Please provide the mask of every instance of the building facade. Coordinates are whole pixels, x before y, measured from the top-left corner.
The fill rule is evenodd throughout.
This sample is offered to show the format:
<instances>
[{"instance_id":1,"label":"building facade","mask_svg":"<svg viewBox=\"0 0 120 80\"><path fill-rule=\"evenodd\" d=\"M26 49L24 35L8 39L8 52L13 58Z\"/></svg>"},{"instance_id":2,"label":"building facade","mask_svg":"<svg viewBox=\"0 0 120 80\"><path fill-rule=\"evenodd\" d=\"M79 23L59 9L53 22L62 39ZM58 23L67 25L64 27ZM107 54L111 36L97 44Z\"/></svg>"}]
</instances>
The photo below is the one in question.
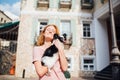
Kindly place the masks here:
<instances>
[{"instance_id":1,"label":"building facade","mask_svg":"<svg viewBox=\"0 0 120 80\"><path fill-rule=\"evenodd\" d=\"M103 69L110 64L110 48L109 43L111 39L107 39L110 38L108 34L106 22L109 17L104 15L108 15L108 1L106 0L22 0L21 3L21 12L19 29L18 42L16 60L16 71L15 75L18 77L22 77L22 76L25 71L25 76L28 77L33 77L37 76L35 70L33 63L32 65L32 60L33 48L35 45L35 43L40 32L44 27L44 26L49 24L53 24L57 25L59 29L61 34L59 35L63 36L66 35L66 39L67 43L65 44L64 45L64 51L69 63L68 68L68 69L73 77L78 77L86 75L82 72L90 72L99 71ZM118 6L120 3L118 0L113 0L114 5Z\"/></svg>"},{"instance_id":2,"label":"building facade","mask_svg":"<svg viewBox=\"0 0 120 80\"><path fill-rule=\"evenodd\" d=\"M13 20L11 18L7 16L4 12L0 10L0 24L7 23L7 22L11 22Z\"/></svg>"}]
</instances>

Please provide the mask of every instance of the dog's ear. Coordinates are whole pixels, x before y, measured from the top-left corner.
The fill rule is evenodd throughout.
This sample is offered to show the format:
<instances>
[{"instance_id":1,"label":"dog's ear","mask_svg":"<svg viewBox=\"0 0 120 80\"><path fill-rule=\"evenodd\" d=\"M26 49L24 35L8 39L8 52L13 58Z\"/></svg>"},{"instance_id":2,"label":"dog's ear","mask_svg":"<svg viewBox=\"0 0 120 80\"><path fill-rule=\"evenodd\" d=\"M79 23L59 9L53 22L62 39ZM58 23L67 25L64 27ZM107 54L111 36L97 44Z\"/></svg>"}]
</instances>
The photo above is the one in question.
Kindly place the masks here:
<instances>
[{"instance_id":1,"label":"dog's ear","mask_svg":"<svg viewBox=\"0 0 120 80\"><path fill-rule=\"evenodd\" d=\"M58 39L59 35L58 37L58 34L54 34L53 37L53 39L51 42L54 42L52 41L56 39Z\"/></svg>"},{"instance_id":2,"label":"dog's ear","mask_svg":"<svg viewBox=\"0 0 120 80\"><path fill-rule=\"evenodd\" d=\"M58 39L59 38L58 34L54 34L53 39Z\"/></svg>"}]
</instances>

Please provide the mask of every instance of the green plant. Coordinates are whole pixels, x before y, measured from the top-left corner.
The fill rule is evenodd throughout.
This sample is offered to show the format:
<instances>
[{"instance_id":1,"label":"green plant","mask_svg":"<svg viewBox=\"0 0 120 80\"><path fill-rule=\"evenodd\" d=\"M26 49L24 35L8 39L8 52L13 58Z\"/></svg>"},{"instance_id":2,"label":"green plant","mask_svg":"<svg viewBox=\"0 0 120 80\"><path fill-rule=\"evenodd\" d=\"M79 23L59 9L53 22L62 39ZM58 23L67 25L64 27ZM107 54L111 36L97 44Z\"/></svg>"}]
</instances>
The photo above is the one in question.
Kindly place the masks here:
<instances>
[{"instance_id":1,"label":"green plant","mask_svg":"<svg viewBox=\"0 0 120 80\"><path fill-rule=\"evenodd\" d=\"M71 76L69 71L64 71L64 74L65 78L71 78Z\"/></svg>"}]
</instances>

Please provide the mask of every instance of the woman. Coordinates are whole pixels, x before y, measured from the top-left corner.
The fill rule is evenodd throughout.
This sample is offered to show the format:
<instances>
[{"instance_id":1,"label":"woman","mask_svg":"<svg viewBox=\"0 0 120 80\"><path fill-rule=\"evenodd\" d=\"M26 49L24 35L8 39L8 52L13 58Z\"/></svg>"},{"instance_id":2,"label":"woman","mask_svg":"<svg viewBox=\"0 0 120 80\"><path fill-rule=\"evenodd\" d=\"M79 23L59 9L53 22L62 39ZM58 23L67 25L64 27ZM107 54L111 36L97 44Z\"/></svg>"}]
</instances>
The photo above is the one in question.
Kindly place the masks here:
<instances>
[{"instance_id":1,"label":"woman","mask_svg":"<svg viewBox=\"0 0 120 80\"><path fill-rule=\"evenodd\" d=\"M67 69L68 64L64 53L63 46L61 45L62 43L57 39L58 40L54 40L54 42L55 46L58 48L58 52L59 58L57 62L56 60L56 62L53 66L49 75L47 75L48 71L48 68L46 66L42 66L41 62L41 58L44 53L44 52L47 48L51 46L52 43L51 43L53 39L53 36L55 33L59 35L59 33L58 29L56 25L54 25L50 24L52 25L47 25L42 32L41 32L39 37L38 40L37 45L39 46L34 47L33 59L33 63L35 67L37 73L40 79L41 80L66 80L64 75L63 72L64 71L68 70Z\"/></svg>"}]
</instances>

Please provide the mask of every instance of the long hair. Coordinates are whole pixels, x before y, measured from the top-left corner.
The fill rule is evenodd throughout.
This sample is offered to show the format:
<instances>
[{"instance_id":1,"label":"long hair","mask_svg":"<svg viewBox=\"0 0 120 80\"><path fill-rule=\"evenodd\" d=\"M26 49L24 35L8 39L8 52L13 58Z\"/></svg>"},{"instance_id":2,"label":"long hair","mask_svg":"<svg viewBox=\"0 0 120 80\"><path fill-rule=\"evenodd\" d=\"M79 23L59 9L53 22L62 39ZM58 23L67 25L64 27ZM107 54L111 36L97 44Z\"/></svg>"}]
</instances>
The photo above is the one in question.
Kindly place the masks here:
<instances>
[{"instance_id":1,"label":"long hair","mask_svg":"<svg viewBox=\"0 0 120 80\"><path fill-rule=\"evenodd\" d=\"M50 24L46 26L41 32L38 38L37 42L37 46L39 46L43 45L45 40L44 33L46 31L47 27L52 26L56 29L56 34L60 35L59 34L59 30L57 26L53 24Z\"/></svg>"}]
</instances>

